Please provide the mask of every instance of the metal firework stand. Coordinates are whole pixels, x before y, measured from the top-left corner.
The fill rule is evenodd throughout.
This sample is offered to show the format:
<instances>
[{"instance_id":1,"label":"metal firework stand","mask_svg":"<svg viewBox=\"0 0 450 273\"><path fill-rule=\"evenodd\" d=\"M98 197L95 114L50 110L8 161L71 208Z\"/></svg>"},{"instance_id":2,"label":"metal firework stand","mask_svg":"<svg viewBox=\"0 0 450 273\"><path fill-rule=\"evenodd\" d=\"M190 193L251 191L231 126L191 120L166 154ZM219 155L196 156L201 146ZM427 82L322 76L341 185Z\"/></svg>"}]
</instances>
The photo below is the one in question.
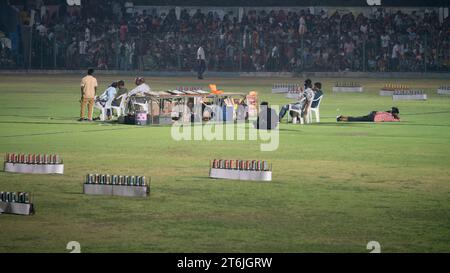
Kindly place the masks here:
<instances>
[{"instance_id":1,"label":"metal firework stand","mask_svg":"<svg viewBox=\"0 0 450 273\"><path fill-rule=\"evenodd\" d=\"M401 84L392 84L388 83L390 84L385 84L385 86L381 89L380 90L379 95L382 96L393 96L395 92L402 91L411 91L411 90L407 85Z\"/></svg>"},{"instance_id":2,"label":"metal firework stand","mask_svg":"<svg viewBox=\"0 0 450 273\"><path fill-rule=\"evenodd\" d=\"M7 172L18 173L41 174L64 174L64 165L62 160L60 156L56 155L42 154L23 154L7 153L4 164L4 171Z\"/></svg>"},{"instance_id":3,"label":"metal firework stand","mask_svg":"<svg viewBox=\"0 0 450 273\"><path fill-rule=\"evenodd\" d=\"M121 176L117 175L95 174L87 174L85 182L83 186L83 193L89 195L107 195L116 196L139 197L147 197L150 192L150 182L147 183L146 178L142 176Z\"/></svg>"},{"instance_id":4,"label":"metal firework stand","mask_svg":"<svg viewBox=\"0 0 450 273\"><path fill-rule=\"evenodd\" d=\"M407 91L395 91L393 95L393 99L394 101L403 100L413 100L426 101L427 99L427 94L422 90L409 90Z\"/></svg>"},{"instance_id":5,"label":"metal firework stand","mask_svg":"<svg viewBox=\"0 0 450 273\"><path fill-rule=\"evenodd\" d=\"M210 178L217 179L241 180L262 181L272 181L272 166L267 161L247 160L216 160L211 161Z\"/></svg>"},{"instance_id":6,"label":"metal firework stand","mask_svg":"<svg viewBox=\"0 0 450 273\"><path fill-rule=\"evenodd\" d=\"M362 87L359 83L351 82L346 82L342 83L336 83L332 90L333 90L333 92L355 93L358 93L363 92L363 85Z\"/></svg>"},{"instance_id":7,"label":"metal firework stand","mask_svg":"<svg viewBox=\"0 0 450 273\"><path fill-rule=\"evenodd\" d=\"M18 192L19 193L13 192L0 192L0 214L4 213L4 214L27 215L34 215L34 207L30 197L30 193Z\"/></svg>"},{"instance_id":8,"label":"metal firework stand","mask_svg":"<svg viewBox=\"0 0 450 273\"><path fill-rule=\"evenodd\" d=\"M437 93L440 95L450 95L450 85L446 85L448 86L441 86L441 87L437 89Z\"/></svg>"}]
</instances>

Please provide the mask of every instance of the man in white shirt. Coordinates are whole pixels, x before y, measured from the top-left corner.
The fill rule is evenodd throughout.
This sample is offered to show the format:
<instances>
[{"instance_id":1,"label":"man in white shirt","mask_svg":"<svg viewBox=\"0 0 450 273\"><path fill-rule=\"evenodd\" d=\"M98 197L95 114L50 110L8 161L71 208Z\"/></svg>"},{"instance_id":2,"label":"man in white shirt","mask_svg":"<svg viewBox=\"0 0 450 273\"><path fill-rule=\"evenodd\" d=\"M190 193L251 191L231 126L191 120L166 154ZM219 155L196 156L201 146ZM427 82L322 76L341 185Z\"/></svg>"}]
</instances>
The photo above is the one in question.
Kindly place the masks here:
<instances>
[{"instance_id":1,"label":"man in white shirt","mask_svg":"<svg viewBox=\"0 0 450 273\"><path fill-rule=\"evenodd\" d=\"M198 73L198 79L203 79L203 73L205 72L206 68L205 56L205 52L201 44L197 51L197 61L198 69L197 67Z\"/></svg>"},{"instance_id":2,"label":"man in white shirt","mask_svg":"<svg viewBox=\"0 0 450 273\"><path fill-rule=\"evenodd\" d=\"M128 114L136 112L138 110L143 108L143 110L148 111L148 107L146 106L148 102L147 98L144 95L151 92L151 90L150 86L145 83L145 79L141 77L137 77L135 81L136 87L128 93L126 106L127 104L127 112Z\"/></svg>"},{"instance_id":3,"label":"man in white shirt","mask_svg":"<svg viewBox=\"0 0 450 273\"><path fill-rule=\"evenodd\" d=\"M117 82L113 82L104 92L103 94L97 97L96 96L95 107L101 110L105 108L108 101L111 103L113 99L114 99L117 92L117 88L118 86ZM106 115L108 120L110 120L112 115L111 110L112 109L107 109Z\"/></svg>"},{"instance_id":4,"label":"man in white shirt","mask_svg":"<svg viewBox=\"0 0 450 273\"><path fill-rule=\"evenodd\" d=\"M301 93L301 94L298 102L291 104L284 105L281 109L279 115L279 117L280 123L282 119L286 114L289 109L289 108L297 110L301 110L303 117L307 112L308 108L312 102L314 98L315 94L313 90L312 89L312 82L310 79L306 79L304 85L305 90Z\"/></svg>"},{"instance_id":5,"label":"man in white shirt","mask_svg":"<svg viewBox=\"0 0 450 273\"><path fill-rule=\"evenodd\" d=\"M150 86L145 83L145 79L141 77L138 77L137 79L136 77L135 84L138 86L132 90L128 93L128 97L135 95L143 95L146 93L150 92L151 90Z\"/></svg>"},{"instance_id":6,"label":"man in white shirt","mask_svg":"<svg viewBox=\"0 0 450 273\"><path fill-rule=\"evenodd\" d=\"M398 42L395 42L395 43L392 49L392 53L391 57L392 63L392 70L397 70L398 68L400 53L400 46Z\"/></svg>"}]
</instances>

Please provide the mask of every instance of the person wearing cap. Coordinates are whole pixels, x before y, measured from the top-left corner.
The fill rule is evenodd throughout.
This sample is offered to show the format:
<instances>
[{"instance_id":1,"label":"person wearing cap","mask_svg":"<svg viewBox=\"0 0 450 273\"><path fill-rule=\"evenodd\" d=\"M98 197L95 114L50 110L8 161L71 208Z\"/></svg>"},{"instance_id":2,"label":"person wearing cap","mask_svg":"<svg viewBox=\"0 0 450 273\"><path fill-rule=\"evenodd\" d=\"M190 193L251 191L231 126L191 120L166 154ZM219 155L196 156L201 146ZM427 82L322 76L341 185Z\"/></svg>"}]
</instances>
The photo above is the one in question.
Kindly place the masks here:
<instances>
[{"instance_id":1,"label":"person wearing cap","mask_svg":"<svg viewBox=\"0 0 450 273\"><path fill-rule=\"evenodd\" d=\"M312 82L310 79L306 79L304 83L304 90L300 95L299 99L296 103L284 105L281 109L279 115L279 119L280 123L281 121L286 114L289 109L301 110L303 117L307 112L308 108L314 99L315 95L315 94L312 88Z\"/></svg>"},{"instance_id":2,"label":"person wearing cap","mask_svg":"<svg viewBox=\"0 0 450 273\"><path fill-rule=\"evenodd\" d=\"M137 105L144 105L147 103L147 99L144 97L146 93L150 93L151 89L149 85L145 83L145 79L142 77L137 77L135 80L136 87L128 93L127 98L127 109L128 113L132 113L141 107L137 107Z\"/></svg>"},{"instance_id":3,"label":"person wearing cap","mask_svg":"<svg viewBox=\"0 0 450 273\"><path fill-rule=\"evenodd\" d=\"M135 80L136 87L128 93L128 97L139 94L142 95L151 91L151 89L149 85L145 83L145 79L142 77L137 77Z\"/></svg>"},{"instance_id":4,"label":"person wearing cap","mask_svg":"<svg viewBox=\"0 0 450 273\"><path fill-rule=\"evenodd\" d=\"M400 120L399 113L399 109L396 107L392 107L390 111L386 111L382 112L378 111L373 111L368 114L369 115L356 117L348 116L338 116L337 119L338 122L399 122Z\"/></svg>"},{"instance_id":5,"label":"person wearing cap","mask_svg":"<svg viewBox=\"0 0 450 273\"><path fill-rule=\"evenodd\" d=\"M80 101L81 105L80 117L79 121L87 120L85 118L85 109L87 105L88 107L88 121L92 121L93 110L94 106L94 100L97 90L97 86L98 86L96 78L93 76L94 72L94 69L89 69L86 77L82 78L81 85L81 97Z\"/></svg>"}]
</instances>

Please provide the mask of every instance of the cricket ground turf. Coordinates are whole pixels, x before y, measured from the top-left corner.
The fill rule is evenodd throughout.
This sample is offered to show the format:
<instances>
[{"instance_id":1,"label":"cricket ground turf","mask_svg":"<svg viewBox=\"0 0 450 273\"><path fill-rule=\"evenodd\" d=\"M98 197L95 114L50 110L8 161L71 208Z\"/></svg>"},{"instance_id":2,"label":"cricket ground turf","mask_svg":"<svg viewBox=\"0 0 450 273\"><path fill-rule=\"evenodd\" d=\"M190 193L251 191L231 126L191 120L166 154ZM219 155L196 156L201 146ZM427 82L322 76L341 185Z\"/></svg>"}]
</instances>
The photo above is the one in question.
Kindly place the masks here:
<instances>
[{"instance_id":1,"label":"cricket ground turf","mask_svg":"<svg viewBox=\"0 0 450 273\"><path fill-rule=\"evenodd\" d=\"M81 75L0 75L0 155L10 152L23 153L56 153L64 157L65 175L29 175L0 172L0 191L26 191L32 193L36 210L35 216L0 215L0 252L68 252L65 247L69 241L79 241L83 252L368 252L366 246L369 241L379 241L382 252L450 252L450 96L437 96L436 89L449 81L428 79L389 80L377 79L345 79L362 83L365 93L331 93L333 83L344 79L311 79L323 83L325 95L321 105L321 123L303 125L281 123L279 148L272 152L260 152L260 141L176 141L171 138L171 126L142 127L98 122L78 122ZM302 79L262 78L209 78L203 81L185 77L147 78L146 81L156 90L173 89L181 85L204 86L214 82L224 91L240 92L258 91L261 101L266 100L272 105L282 105L291 101L280 94L271 94L272 83L303 81ZM148 199L82 195L82 185L87 172L151 176L151 193ZM269 160L273 165L273 182L258 182L214 180L208 178L210 160L215 159L248 159ZM387 110L396 105L400 110L401 122L380 124L366 123L336 123L336 115L364 115L373 110ZM378 90L388 82L402 83L427 92L429 101L405 101L393 102L391 97L379 97ZM101 93L117 76L97 75ZM133 77L123 77L128 88L132 87Z\"/></svg>"}]
</instances>

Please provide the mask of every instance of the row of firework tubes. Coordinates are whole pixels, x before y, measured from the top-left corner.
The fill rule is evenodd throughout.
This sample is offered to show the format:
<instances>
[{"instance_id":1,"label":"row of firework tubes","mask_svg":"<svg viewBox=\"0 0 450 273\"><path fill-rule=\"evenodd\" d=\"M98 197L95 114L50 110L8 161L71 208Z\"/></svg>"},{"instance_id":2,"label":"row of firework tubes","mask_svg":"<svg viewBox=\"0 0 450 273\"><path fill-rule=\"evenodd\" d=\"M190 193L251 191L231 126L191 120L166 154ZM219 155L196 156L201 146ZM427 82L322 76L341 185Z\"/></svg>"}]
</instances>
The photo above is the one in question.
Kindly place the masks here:
<instances>
[{"instance_id":1,"label":"row of firework tubes","mask_svg":"<svg viewBox=\"0 0 450 273\"><path fill-rule=\"evenodd\" d=\"M55 154L23 154L11 153L7 153L5 158L6 162L10 163L29 164L62 164L62 160L60 156Z\"/></svg>"},{"instance_id":2,"label":"row of firework tubes","mask_svg":"<svg viewBox=\"0 0 450 273\"><path fill-rule=\"evenodd\" d=\"M190 91L203 90L203 88L202 87L186 86L180 86L175 90L182 91Z\"/></svg>"},{"instance_id":3,"label":"row of firework tubes","mask_svg":"<svg viewBox=\"0 0 450 273\"><path fill-rule=\"evenodd\" d=\"M286 88L290 88L295 89L293 88L297 89L301 87L301 85L300 84L292 83L277 83L273 84L273 89Z\"/></svg>"},{"instance_id":4,"label":"row of firework tubes","mask_svg":"<svg viewBox=\"0 0 450 273\"><path fill-rule=\"evenodd\" d=\"M30 194L25 192L0 192L0 200L1 202L16 203L20 203L29 204L30 202Z\"/></svg>"},{"instance_id":5,"label":"row of firework tubes","mask_svg":"<svg viewBox=\"0 0 450 273\"><path fill-rule=\"evenodd\" d=\"M211 163L211 167L215 169L222 169L239 170L243 171L247 170L254 171L271 171L272 169L272 165L271 163L270 165L268 161L248 160L226 160L214 159Z\"/></svg>"},{"instance_id":6,"label":"row of firework tubes","mask_svg":"<svg viewBox=\"0 0 450 273\"><path fill-rule=\"evenodd\" d=\"M396 90L395 92L394 90L394 95L422 95L426 93L422 90Z\"/></svg>"},{"instance_id":7,"label":"row of firework tubes","mask_svg":"<svg viewBox=\"0 0 450 273\"><path fill-rule=\"evenodd\" d=\"M335 87L361 87L361 85L359 83L355 82L336 82L335 85Z\"/></svg>"},{"instance_id":8,"label":"row of firework tubes","mask_svg":"<svg viewBox=\"0 0 450 273\"><path fill-rule=\"evenodd\" d=\"M385 84L384 88L382 89L387 90L408 90L410 89L408 85L400 84Z\"/></svg>"},{"instance_id":9,"label":"row of firework tubes","mask_svg":"<svg viewBox=\"0 0 450 273\"><path fill-rule=\"evenodd\" d=\"M120 175L98 174L87 174L86 177L85 183L88 184L96 184L111 185L134 186L147 186L146 176L124 176Z\"/></svg>"}]
</instances>

